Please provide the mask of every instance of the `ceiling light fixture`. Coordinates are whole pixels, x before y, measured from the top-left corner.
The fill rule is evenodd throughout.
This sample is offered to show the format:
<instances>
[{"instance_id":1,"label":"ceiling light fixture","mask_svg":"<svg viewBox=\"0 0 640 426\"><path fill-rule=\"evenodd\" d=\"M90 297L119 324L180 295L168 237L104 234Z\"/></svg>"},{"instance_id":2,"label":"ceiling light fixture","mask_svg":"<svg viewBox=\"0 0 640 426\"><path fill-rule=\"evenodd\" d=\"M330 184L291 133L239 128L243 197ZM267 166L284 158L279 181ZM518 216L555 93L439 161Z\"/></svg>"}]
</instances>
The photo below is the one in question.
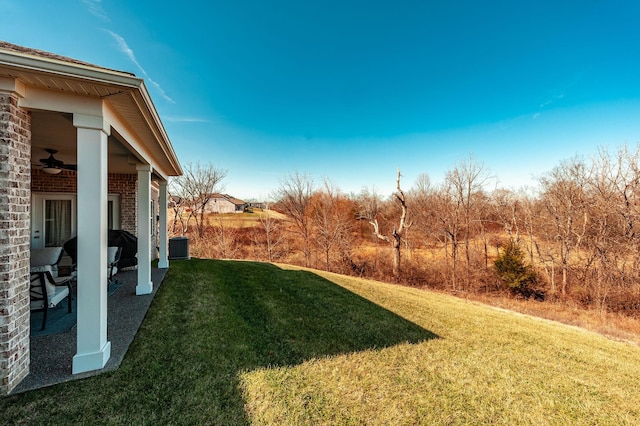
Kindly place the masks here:
<instances>
[{"instance_id":1,"label":"ceiling light fixture","mask_svg":"<svg viewBox=\"0 0 640 426\"><path fill-rule=\"evenodd\" d=\"M43 171L48 174L52 175L56 175L60 173L63 170L59 169L61 168L53 167L46 166L42 168L42 172Z\"/></svg>"}]
</instances>

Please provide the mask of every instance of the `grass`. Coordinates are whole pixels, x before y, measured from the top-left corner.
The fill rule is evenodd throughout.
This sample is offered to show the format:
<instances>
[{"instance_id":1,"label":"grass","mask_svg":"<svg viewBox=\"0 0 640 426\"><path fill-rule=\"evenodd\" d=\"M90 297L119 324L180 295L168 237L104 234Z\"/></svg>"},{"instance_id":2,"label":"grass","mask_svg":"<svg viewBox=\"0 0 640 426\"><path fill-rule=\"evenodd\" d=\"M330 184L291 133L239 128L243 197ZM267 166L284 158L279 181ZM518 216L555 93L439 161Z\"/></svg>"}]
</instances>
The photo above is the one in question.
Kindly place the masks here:
<instances>
[{"instance_id":1,"label":"grass","mask_svg":"<svg viewBox=\"0 0 640 426\"><path fill-rule=\"evenodd\" d=\"M262 228L263 226L261 220L267 216L272 219L281 221L288 220L288 216L273 210L266 210L254 208L251 211L239 213L210 213L206 215L206 220L209 226L217 226L221 223L226 227L231 229L254 228ZM174 212L169 212L169 222L173 224ZM183 213L183 218L186 222L188 215Z\"/></svg>"},{"instance_id":2,"label":"grass","mask_svg":"<svg viewBox=\"0 0 640 426\"><path fill-rule=\"evenodd\" d=\"M639 424L640 348L560 324L503 311L440 294L336 275L258 263L191 259L173 263L137 337L119 370L104 375L0 399L1 424L96 424L274 424Z\"/></svg>"}]
</instances>

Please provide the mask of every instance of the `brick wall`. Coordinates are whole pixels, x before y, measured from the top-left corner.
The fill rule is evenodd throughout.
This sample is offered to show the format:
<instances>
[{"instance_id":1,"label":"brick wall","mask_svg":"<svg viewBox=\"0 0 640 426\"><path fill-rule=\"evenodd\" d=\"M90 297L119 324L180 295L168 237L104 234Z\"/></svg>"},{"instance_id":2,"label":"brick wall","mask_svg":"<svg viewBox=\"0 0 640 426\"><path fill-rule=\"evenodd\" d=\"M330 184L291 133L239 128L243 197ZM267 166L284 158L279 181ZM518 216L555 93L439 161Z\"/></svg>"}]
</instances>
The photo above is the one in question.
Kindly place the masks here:
<instances>
[{"instance_id":1,"label":"brick wall","mask_svg":"<svg viewBox=\"0 0 640 426\"><path fill-rule=\"evenodd\" d=\"M18 107L18 98L15 94L0 93L0 394L7 394L29 373L29 323L30 319L29 298L29 255L30 233L30 186L31 124L30 115Z\"/></svg>"},{"instance_id":2,"label":"brick wall","mask_svg":"<svg viewBox=\"0 0 640 426\"><path fill-rule=\"evenodd\" d=\"M42 192L77 193L77 185L76 172L74 171L64 170L56 175L50 175L42 171L38 168L32 168L31 175L31 191L35 193Z\"/></svg>"},{"instance_id":3,"label":"brick wall","mask_svg":"<svg viewBox=\"0 0 640 426\"><path fill-rule=\"evenodd\" d=\"M135 235L137 234L137 174L122 174L108 173L108 190L109 194L120 194L120 229L125 230ZM31 186L32 192L42 192L77 193L77 180L75 171L64 170L60 173L56 175L48 175L37 168L32 169ZM155 260L158 256L156 247L159 245L158 222L154 220L154 230L151 237L151 258ZM154 207L153 218L159 216L159 188L157 182L152 182L151 196L154 201Z\"/></svg>"},{"instance_id":4,"label":"brick wall","mask_svg":"<svg viewBox=\"0 0 640 426\"><path fill-rule=\"evenodd\" d=\"M109 194L116 194L120 195L120 228L129 232L135 235L137 233L136 210L137 198L136 200L137 174L120 174L108 173L108 190ZM33 168L32 175L31 188L33 192L77 193L77 180L75 171L64 170L60 173L56 175L48 175L37 168Z\"/></svg>"},{"instance_id":5,"label":"brick wall","mask_svg":"<svg viewBox=\"0 0 640 426\"><path fill-rule=\"evenodd\" d=\"M111 194L120 194L120 228L129 232L135 235L137 234L137 174L109 174L108 179L108 192Z\"/></svg>"}]
</instances>

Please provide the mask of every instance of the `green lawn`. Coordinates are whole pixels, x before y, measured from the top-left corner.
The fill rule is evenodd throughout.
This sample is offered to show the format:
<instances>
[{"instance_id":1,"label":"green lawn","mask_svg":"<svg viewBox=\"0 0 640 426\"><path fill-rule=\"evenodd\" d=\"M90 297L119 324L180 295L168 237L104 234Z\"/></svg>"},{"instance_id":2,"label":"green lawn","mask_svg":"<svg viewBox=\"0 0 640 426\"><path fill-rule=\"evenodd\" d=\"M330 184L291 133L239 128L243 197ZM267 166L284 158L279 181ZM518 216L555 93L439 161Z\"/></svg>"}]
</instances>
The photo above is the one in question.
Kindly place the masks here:
<instances>
[{"instance_id":1,"label":"green lawn","mask_svg":"<svg viewBox=\"0 0 640 426\"><path fill-rule=\"evenodd\" d=\"M566 326L498 310L440 294L325 273L288 269L261 263L193 259L173 262L137 337L118 371L37 391L0 399L0 423L70 424L275 424L394 424L640 424L640 348Z\"/></svg>"}]
</instances>

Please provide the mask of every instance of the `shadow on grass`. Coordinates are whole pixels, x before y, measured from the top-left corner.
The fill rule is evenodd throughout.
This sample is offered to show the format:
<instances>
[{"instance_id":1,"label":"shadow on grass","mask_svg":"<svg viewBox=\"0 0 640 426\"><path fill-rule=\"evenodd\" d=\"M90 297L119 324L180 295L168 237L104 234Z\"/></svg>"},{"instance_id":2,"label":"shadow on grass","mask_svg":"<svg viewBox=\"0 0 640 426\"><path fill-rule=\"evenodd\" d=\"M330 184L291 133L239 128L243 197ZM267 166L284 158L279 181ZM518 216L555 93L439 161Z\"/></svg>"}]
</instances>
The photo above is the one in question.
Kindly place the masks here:
<instances>
[{"instance_id":1,"label":"shadow on grass","mask_svg":"<svg viewBox=\"0 0 640 426\"><path fill-rule=\"evenodd\" d=\"M304 271L288 271L265 263L191 259L173 262L140 330L119 370L83 381L57 387L50 396L46 389L24 397L23 402L54 398L59 420L81 423L97 418L106 423L154 424L159 423L204 424L248 424L239 379L240 373L260 368L291 366L312 359L429 340L437 336L413 323L315 274ZM25 406L25 415L47 408L42 403ZM56 422L50 411L48 421Z\"/></svg>"},{"instance_id":2,"label":"shadow on grass","mask_svg":"<svg viewBox=\"0 0 640 426\"><path fill-rule=\"evenodd\" d=\"M403 343L416 343L438 337L429 331L311 272L283 270L271 264L248 262L194 260L174 264L162 288L167 293L179 293L183 311L174 313L181 317L178 333L195 352L183 353L185 359L199 358L211 393L215 393L221 412L235 412L236 419L244 419L244 403L239 387L239 373L259 368L289 366L299 364L310 359L394 346ZM163 319L164 309L154 313L154 321Z\"/></svg>"},{"instance_id":3,"label":"shadow on grass","mask_svg":"<svg viewBox=\"0 0 640 426\"><path fill-rule=\"evenodd\" d=\"M283 270L274 265L254 263L252 267L260 269L261 273L255 278L245 276L237 280L232 278L224 287L225 303L230 315L245 332L244 339L256 356L257 367L295 365L314 358L393 346L402 343L415 343L438 337L429 331L311 272ZM270 274L270 280L261 278ZM227 265L231 268L238 265Z\"/></svg>"}]
</instances>

